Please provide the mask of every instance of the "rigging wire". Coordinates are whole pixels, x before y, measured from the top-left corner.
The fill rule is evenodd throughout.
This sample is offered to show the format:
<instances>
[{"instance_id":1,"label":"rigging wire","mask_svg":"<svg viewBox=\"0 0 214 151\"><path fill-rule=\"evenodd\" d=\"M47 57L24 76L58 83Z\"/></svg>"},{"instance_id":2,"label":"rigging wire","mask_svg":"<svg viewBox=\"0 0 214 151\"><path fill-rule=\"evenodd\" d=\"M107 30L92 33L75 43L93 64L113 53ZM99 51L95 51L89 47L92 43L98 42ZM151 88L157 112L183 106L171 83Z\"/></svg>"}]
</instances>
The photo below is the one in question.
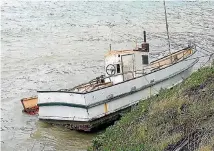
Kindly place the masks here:
<instances>
[{"instance_id":1,"label":"rigging wire","mask_svg":"<svg viewBox=\"0 0 214 151\"><path fill-rule=\"evenodd\" d=\"M203 31L206 31L205 23L204 16L205 18L203 11L202 13L203 7L203 5L198 5L198 6L200 9L201 14L200 12L201 16L201 17L203 24ZM208 48L208 44L207 40L203 39L204 40L206 44L205 45L208 50L210 48ZM206 51L205 48L204 50ZM201 49L203 49L202 47ZM211 51L210 53L212 53ZM209 52L210 51L208 51L208 52Z\"/></svg>"},{"instance_id":2,"label":"rigging wire","mask_svg":"<svg viewBox=\"0 0 214 151\"><path fill-rule=\"evenodd\" d=\"M207 55L205 55L193 58L182 60L184 61L193 60L194 59L198 59L206 57L210 56L209 57L213 55L214 53L211 54Z\"/></svg>"},{"instance_id":3,"label":"rigging wire","mask_svg":"<svg viewBox=\"0 0 214 151\"><path fill-rule=\"evenodd\" d=\"M213 55L214 57L214 53L211 53L211 54L197 57L188 59L184 59L183 61L191 60L196 59L203 58L204 57L208 57L209 55L209 57L208 61L201 66L202 67L204 67L211 59ZM158 93L160 91L155 88L151 86L150 87L150 88ZM150 83L149 80L145 77L147 76L144 76L145 80L149 83ZM184 81L184 78L182 76L181 77Z\"/></svg>"},{"instance_id":4,"label":"rigging wire","mask_svg":"<svg viewBox=\"0 0 214 151\"><path fill-rule=\"evenodd\" d=\"M214 53L212 52L207 50L195 44L196 46L205 51L209 53Z\"/></svg>"},{"instance_id":5,"label":"rigging wire","mask_svg":"<svg viewBox=\"0 0 214 151\"><path fill-rule=\"evenodd\" d=\"M148 87L152 89L158 93L159 91L155 88L151 86L150 87ZM144 76L145 80L149 83L150 83L149 80L145 77L147 76Z\"/></svg>"}]
</instances>

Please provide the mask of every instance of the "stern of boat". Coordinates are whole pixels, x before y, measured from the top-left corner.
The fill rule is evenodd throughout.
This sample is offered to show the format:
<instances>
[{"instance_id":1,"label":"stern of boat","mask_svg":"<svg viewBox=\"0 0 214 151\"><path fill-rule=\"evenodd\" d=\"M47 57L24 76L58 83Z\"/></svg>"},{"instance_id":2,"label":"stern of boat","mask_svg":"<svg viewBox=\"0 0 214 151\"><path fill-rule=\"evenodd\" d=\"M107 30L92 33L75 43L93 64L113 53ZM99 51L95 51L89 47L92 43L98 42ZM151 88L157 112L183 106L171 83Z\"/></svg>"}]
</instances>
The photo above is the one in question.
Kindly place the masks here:
<instances>
[{"instance_id":1,"label":"stern of boat","mask_svg":"<svg viewBox=\"0 0 214 151\"><path fill-rule=\"evenodd\" d=\"M75 121L88 121L88 115L86 106L85 101L84 94L81 94L69 92L65 92L55 91L56 92L48 91L39 91L38 94L38 105L40 109L39 112L39 119L50 120L56 120Z\"/></svg>"}]
</instances>

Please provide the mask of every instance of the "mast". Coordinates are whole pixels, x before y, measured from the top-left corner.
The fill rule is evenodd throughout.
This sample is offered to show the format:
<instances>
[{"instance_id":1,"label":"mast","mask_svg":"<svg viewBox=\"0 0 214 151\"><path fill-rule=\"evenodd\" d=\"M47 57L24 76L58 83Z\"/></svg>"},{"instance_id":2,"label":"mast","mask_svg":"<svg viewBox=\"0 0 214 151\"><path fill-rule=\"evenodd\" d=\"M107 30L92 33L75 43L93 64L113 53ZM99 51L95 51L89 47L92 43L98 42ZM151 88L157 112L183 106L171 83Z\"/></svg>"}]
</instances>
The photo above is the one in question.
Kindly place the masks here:
<instances>
[{"instance_id":1,"label":"mast","mask_svg":"<svg viewBox=\"0 0 214 151\"><path fill-rule=\"evenodd\" d=\"M170 47L170 41L169 37L170 39L169 35L168 26L167 18L167 14L166 9L165 0L163 1L164 3L165 16L166 26L167 33L168 41L168 47L171 60L171 64L172 62L172 57Z\"/></svg>"}]
</instances>

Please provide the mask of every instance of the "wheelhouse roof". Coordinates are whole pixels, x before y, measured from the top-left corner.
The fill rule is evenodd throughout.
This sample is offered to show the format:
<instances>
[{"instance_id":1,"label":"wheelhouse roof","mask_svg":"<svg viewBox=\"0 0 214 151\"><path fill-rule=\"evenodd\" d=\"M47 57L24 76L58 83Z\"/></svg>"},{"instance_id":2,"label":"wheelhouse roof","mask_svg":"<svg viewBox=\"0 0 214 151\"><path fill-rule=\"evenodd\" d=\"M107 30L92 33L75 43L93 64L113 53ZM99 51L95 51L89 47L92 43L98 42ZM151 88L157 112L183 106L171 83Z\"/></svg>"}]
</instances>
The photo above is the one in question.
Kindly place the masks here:
<instances>
[{"instance_id":1,"label":"wheelhouse roof","mask_svg":"<svg viewBox=\"0 0 214 151\"><path fill-rule=\"evenodd\" d=\"M107 57L117 55L130 54L132 54L136 51L130 50L110 50L112 51L108 51L105 55L105 57Z\"/></svg>"}]
</instances>

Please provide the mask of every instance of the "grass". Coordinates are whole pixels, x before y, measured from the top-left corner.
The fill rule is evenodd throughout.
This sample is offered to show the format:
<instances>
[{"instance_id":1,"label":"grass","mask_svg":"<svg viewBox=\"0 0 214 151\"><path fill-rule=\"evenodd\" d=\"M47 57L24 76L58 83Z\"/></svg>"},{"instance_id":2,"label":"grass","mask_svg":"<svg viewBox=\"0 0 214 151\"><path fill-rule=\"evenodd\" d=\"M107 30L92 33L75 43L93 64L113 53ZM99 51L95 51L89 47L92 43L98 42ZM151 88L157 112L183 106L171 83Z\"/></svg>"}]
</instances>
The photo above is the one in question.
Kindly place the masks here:
<instances>
[{"instance_id":1,"label":"grass","mask_svg":"<svg viewBox=\"0 0 214 151\"><path fill-rule=\"evenodd\" d=\"M199 150L208 151L213 150L214 140L214 94L214 67L206 67L195 72L186 80L182 83L169 90L161 90L158 96L154 96L146 100L140 102L136 108L122 117L114 126L107 128L105 132L94 139L93 144L88 150L101 151L143 151L155 151L166 150L171 145L176 145L176 143L186 137L191 133L201 129L206 130L204 134L209 134L212 132L209 141L202 142L201 140Z\"/></svg>"}]
</instances>

